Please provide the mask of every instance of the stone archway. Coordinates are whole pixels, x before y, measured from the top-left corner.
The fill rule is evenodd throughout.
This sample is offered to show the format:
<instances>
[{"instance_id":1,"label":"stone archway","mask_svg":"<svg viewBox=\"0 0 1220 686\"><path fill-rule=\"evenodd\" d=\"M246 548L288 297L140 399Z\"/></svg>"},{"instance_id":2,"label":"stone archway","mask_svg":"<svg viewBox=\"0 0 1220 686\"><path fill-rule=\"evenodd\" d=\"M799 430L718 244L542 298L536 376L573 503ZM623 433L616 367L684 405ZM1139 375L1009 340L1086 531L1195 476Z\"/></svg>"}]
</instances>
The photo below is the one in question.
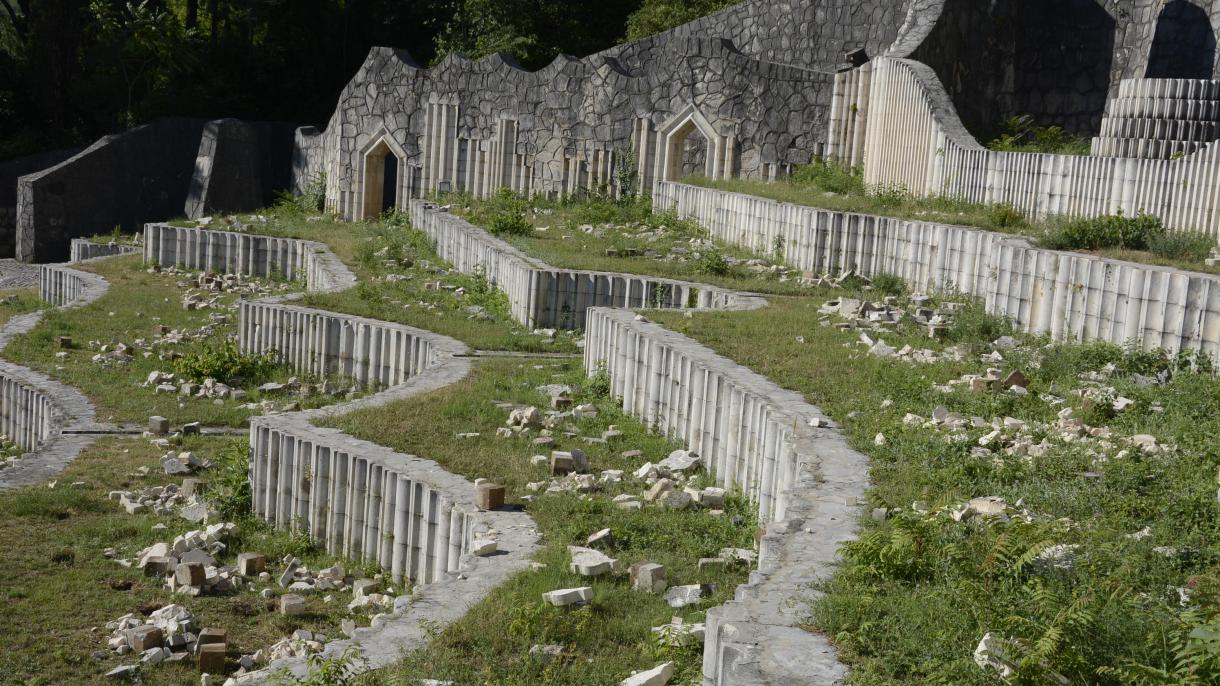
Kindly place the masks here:
<instances>
[{"instance_id":1,"label":"stone archway","mask_svg":"<svg viewBox=\"0 0 1220 686\"><path fill-rule=\"evenodd\" d=\"M1201 8L1185 0L1173 0L1165 5L1158 19L1145 75L1145 78L1211 79L1216 51L1216 36L1206 12Z\"/></svg>"},{"instance_id":2,"label":"stone archway","mask_svg":"<svg viewBox=\"0 0 1220 686\"><path fill-rule=\"evenodd\" d=\"M691 104L658 130L656 178L665 181L678 181L687 173L702 173L710 179L727 178L732 172L731 147L726 137L720 135L709 121ZM695 133L695 139L690 138Z\"/></svg>"},{"instance_id":3,"label":"stone archway","mask_svg":"<svg viewBox=\"0 0 1220 686\"><path fill-rule=\"evenodd\" d=\"M362 199L361 210L357 219L377 219L387 210L400 207L405 196L404 191L406 156L401 147L388 136L383 135L366 147L361 159L361 187L359 195Z\"/></svg>"}]
</instances>

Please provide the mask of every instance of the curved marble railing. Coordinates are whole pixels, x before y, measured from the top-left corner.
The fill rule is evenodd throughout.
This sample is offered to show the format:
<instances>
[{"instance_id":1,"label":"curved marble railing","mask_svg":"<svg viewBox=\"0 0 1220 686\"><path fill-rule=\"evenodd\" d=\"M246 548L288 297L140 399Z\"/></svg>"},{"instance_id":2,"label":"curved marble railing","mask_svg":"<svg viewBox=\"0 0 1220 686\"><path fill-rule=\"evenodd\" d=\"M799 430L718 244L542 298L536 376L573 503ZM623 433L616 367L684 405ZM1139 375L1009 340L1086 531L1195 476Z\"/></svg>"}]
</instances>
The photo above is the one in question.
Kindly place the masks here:
<instances>
[{"instance_id":1,"label":"curved marble railing","mask_svg":"<svg viewBox=\"0 0 1220 686\"><path fill-rule=\"evenodd\" d=\"M694 218L710 230L715 239L760 252L770 252L779 240L783 244L785 262L814 273L835 273L851 268L866 276L887 273L900 276L915 288L956 289L983 298L989 312L1010 317L1027 331L1070 340L1098 339L1118 344L1134 342L1145 348L1196 349L1220 357L1220 276L1115 260L1079 253L1038 249L1022 238L958 226L830 211L696 186L664 182L654 200L659 207L675 207L681 216Z\"/></svg>"},{"instance_id":2,"label":"curved marble railing","mask_svg":"<svg viewBox=\"0 0 1220 686\"><path fill-rule=\"evenodd\" d=\"M1200 231L1220 239L1220 143L1201 144L1181 159L1151 159L995 151L984 147L963 127L952 102L936 74L927 65L913 60L879 57L851 73L836 74L835 98L831 110L835 159L863 162L865 183L871 186L900 187L918 196L938 195L980 203L1007 203L1032 216L1094 216L1122 212L1130 216L1143 211L1158 217L1171 229ZM1212 89L1210 82L1196 82L1198 88Z\"/></svg>"},{"instance_id":3,"label":"curved marble railing","mask_svg":"<svg viewBox=\"0 0 1220 686\"><path fill-rule=\"evenodd\" d=\"M737 589L735 600L707 612L703 673L706 686L744 686L797 683L837 684L847 673L826 637L798 628L804 618L791 601L815 596L810 584L829 577L839 545L855 537L858 523L857 501L868 487L867 458L849 447L838 430L810 428L808 421L823 414L800 396L682 336L623 311L595 308L589 311L585 337L585 366L590 374L604 365L610 376L613 396L621 401L624 411L682 441L701 456L707 470L726 489L739 488L757 503L760 523L766 526L759 553L759 566L747 583Z\"/></svg>"},{"instance_id":4,"label":"curved marble railing","mask_svg":"<svg viewBox=\"0 0 1220 686\"><path fill-rule=\"evenodd\" d=\"M545 327L584 329L586 312L589 307L691 309L749 309L766 306L763 297L709 285L641 275L556 268L528 255L461 218L439 209L434 203L415 199L410 204L410 213L413 226L427 234L434 242L438 255L465 273L481 273L508 295L514 319L532 328Z\"/></svg>"},{"instance_id":5,"label":"curved marble railing","mask_svg":"<svg viewBox=\"0 0 1220 686\"><path fill-rule=\"evenodd\" d=\"M356 277L323 243L305 240L225 231L179 227L161 223L145 225L144 256L146 262L167 266L178 266L205 271L215 271L264 278L281 278L304 281L310 291L341 290L355 286Z\"/></svg>"},{"instance_id":6,"label":"curved marble railing","mask_svg":"<svg viewBox=\"0 0 1220 686\"><path fill-rule=\"evenodd\" d=\"M141 253L141 247L134 245L111 243L98 243L86 238L72 238L70 245L70 263L77 263L92 259L123 254Z\"/></svg>"},{"instance_id":7,"label":"curved marble railing","mask_svg":"<svg viewBox=\"0 0 1220 686\"><path fill-rule=\"evenodd\" d=\"M53 380L43 374L6 360L0 360L0 430L26 453L17 463L0 470L0 489L28 486L52 477L76 457L91 440L90 436L74 433L98 429L93 404L76 389ZM89 304L104 295L109 286L101 276L58 265L43 265L40 270L40 294L43 300L57 307L74 308ZM42 319L43 311L12 317L0 330L0 350L14 337L29 331Z\"/></svg>"},{"instance_id":8,"label":"curved marble railing","mask_svg":"<svg viewBox=\"0 0 1220 686\"><path fill-rule=\"evenodd\" d=\"M358 646L370 669L397 662L404 651L427 643L427 625L454 621L493 588L527 566L537 546L532 519L522 512L477 510L474 484L441 468L435 462L356 439L339 430L316 426L315 421L446 387L464 378L470 370L466 346L452 339L407 326L297 306L287 296L240 302L239 342L243 353L277 352L281 361L298 372L337 377L385 390L357 400L320 409L251 418L251 481L255 513L277 526L305 531L333 554L376 561L398 584L408 579L416 586L410 597L401 596L390 615L354 632L352 639L328 643L323 654L334 658L351 645ZM277 275L303 280L312 292L340 290L355 285L356 278L325 245L309 241L151 224L146 227L145 257L148 261L262 277ZM264 683L285 670L299 678L308 672L306 660L291 657L239 678L241 684ZM496 539L498 554L487 559L471 555L471 543L478 537Z\"/></svg>"}]
</instances>

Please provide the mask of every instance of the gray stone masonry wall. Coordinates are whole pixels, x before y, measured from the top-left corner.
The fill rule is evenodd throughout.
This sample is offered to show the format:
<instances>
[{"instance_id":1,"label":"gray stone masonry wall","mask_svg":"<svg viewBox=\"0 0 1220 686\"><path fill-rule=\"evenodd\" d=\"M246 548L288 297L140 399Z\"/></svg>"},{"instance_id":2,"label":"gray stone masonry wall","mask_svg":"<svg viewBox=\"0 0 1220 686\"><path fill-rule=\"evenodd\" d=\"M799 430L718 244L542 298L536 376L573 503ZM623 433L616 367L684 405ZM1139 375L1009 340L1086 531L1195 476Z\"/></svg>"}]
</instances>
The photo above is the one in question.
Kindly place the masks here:
<instances>
[{"instance_id":1,"label":"gray stone masonry wall","mask_svg":"<svg viewBox=\"0 0 1220 686\"><path fill-rule=\"evenodd\" d=\"M12 258L15 253L17 206L17 182L19 177L37 172L60 163L78 153L80 148L70 148L35 154L0 162L0 258Z\"/></svg>"},{"instance_id":2,"label":"gray stone masonry wall","mask_svg":"<svg viewBox=\"0 0 1220 686\"><path fill-rule=\"evenodd\" d=\"M549 327L583 329L588 308L600 306L620 308L647 307L683 309L726 309L762 307L766 301L761 297L709 285L641 275L562 269L545 264L461 218L438 209L435 204L417 200L410 203L412 225L427 234L434 242L438 255L465 273L482 272L491 282L507 294L514 319L532 328Z\"/></svg>"},{"instance_id":3,"label":"gray stone masonry wall","mask_svg":"<svg viewBox=\"0 0 1220 686\"><path fill-rule=\"evenodd\" d=\"M739 488L757 503L760 523L765 527L759 553L759 567L736 593L734 600L707 612L703 670L705 686L761 686L773 684L840 684L847 673L826 637L801 629L805 601L817 596L810 585L831 575L839 545L856 537L860 502L868 483L867 458L849 447L837 429L810 428L809 421L823 414L800 396L682 336L623 311L594 308L589 311L585 342L585 368L591 375L604 365L610 376L613 396L621 401L624 411L683 443L702 457L704 466L724 489Z\"/></svg>"},{"instance_id":4,"label":"gray stone masonry wall","mask_svg":"<svg viewBox=\"0 0 1220 686\"><path fill-rule=\"evenodd\" d=\"M169 218L182 214L203 125L201 120L179 119L160 119L123 133L103 138L79 154L53 167L21 178L18 183L18 207L16 256L19 260L44 262L68 259L70 238L110 232L116 225L133 230L145 221Z\"/></svg>"},{"instance_id":5,"label":"gray stone masonry wall","mask_svg":"<svg viewBox=\"0 0 1220 686\"><path fill-rule=\"evenodd\" d=\"M264 203L258 144L258 135L254 126L236 119L224 119L209 122L204 126L185 205L185 215L194 220L216 213L248 212L262 207Z\"/></svg>"}]
</instances>

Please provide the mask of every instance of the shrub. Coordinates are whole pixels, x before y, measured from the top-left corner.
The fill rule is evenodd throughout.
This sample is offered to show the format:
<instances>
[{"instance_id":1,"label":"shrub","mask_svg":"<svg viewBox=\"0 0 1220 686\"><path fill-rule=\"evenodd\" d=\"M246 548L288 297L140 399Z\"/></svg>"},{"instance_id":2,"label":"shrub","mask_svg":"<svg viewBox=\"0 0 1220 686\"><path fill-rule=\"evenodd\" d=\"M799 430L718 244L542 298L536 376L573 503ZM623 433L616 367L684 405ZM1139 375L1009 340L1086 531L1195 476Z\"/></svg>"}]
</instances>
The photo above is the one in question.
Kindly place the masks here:
<instances>
[{"instance_id":1,"label":"shrub","mask_svg":"<svg viewBox=\"0 0 1220 686\"><path fill-rule=\"evenodd\" d=\"M1204 232L1188 231L1177 231L1175 232L1166 232L1151 237L1148 243L1148 250L1158 256L1168 259L1202 262L1209 257L1216 246L1216 239Z\"/></svg>"},{"instance_id":2,"label":"shrub","mask_svg":"<svg viewBox=\"0 0 1220 686\"><path fill-rule=\"evenodd\" d=\"M1031 115L1021 115L1005 121L1001 134L987 144L991 150L1007 152L1032 152L1071 155L1087 155L1090 151L1089 139L1071 135L1059 126L1040 127L1036 126Z\"/></svg>"},{"instance_id":3,"label":"shrub","mask_svg":"<svg viewBox=\"0 0 1220 686\"><path fill-rule=\"evenodd\" d=\"M216 458L209 477L208 502L219 511L221 516L227 521L248 517L252 511L252 496L249 478L249 449L248 442L244 440L235 440L228 443Z\"/></svg>"},{"instance_id":4,"label":"shrub","mask_svg":"<svg viewBox=\"0 0 1220 686\"><path fill-rule=\"evenodd\" d=\"M716 276L726 276L731 270L730 265L721 253L715 250L705 250L701 252L699 259L694 262L693 267L697 273Z\"/></svg>"},{"instance_id":5,"label":"shrub","mask_svg":"<svg viewBox=\"0 0 1220 686\"><path fill-rule=\"evenodd\" d=\"M175 373L184 378L200 384L206 379L211 378L227 384L246 383L255 383L269 376L276 366L276 357L270 352L259 355L253 355L241 353L235 340L230 338L205 342L198 350L192 351L175 361Z\"/></svg>"},{"instance_id":6,"label":"shrub","mask_svg":"<svg viewBox=\"0 0 1220 686\"><path fill-rule=\"evenodd\" d=\"M493 197L477 205L470 214L471 222L486 228L495 235L511 235L522 236L531 234L533 228L526 218L526 213L529 207L529 202L508 188L500 188Z\"/></svg>"},{"instance_id":7,"label":"shrub","mask_svg":"<svg viewBox=\"0 0 1220 686\"><path fill-rule=\"evenodd\" d=\"M903 296L907 291L907 285L905 281L896 275L885 273L879 273L872 278L871 283L874 292L886 296Z\"/></svg>"},{"instance_id":8,"label":"shrub","mask_svg":"<svg viewBox=\"0 0 1220 686\"><path fill-rule=\"evenodd\" d=\"M1159 218L1141 213L1132 218L1119 214L1083 219L1073 219L1051 227L1039 242L1042 247L1060 250L1094 250L1106 248L1116 248L1134 250L1147 250L1153 242L1164 236L1165 230Z\"/></svg>"},{"instance_id":9,"label":"shrub","mask_svg":"<svg viewBox=\"0 0 1220 686\"><path fill-rule=\"evenodd\" d=\"M813 186L823 191L847 195L864 195L863 171L858 167L851 167L840 162L825 160L818 158L811 163L794 168L790 178L796 184Z\"/></svg>"},{"instance_id":10,"label":"shrub","mask_svg":"<svg viewBox=\"0 0 1220 686\"><path fill-rule=\"evenodd\" d=\"M986 221L989 227L999 229L1009 229L1023 226L1027 223L1025 216L1012 205L1005 203L989 205L986 210Z\"/></svg>"}]
</instances>

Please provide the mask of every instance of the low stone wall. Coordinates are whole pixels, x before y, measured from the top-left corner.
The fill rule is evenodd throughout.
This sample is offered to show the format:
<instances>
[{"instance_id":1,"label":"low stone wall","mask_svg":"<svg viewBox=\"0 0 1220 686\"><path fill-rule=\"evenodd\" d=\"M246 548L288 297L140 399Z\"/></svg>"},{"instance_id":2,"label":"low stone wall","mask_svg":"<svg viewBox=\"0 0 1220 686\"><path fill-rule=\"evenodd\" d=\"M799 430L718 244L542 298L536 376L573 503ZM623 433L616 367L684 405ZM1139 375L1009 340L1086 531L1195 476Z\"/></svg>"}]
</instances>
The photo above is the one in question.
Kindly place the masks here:
<instances>
[{"instance_id":1,"label":"low stone wall","mask_svg":"<svg viewBox=\"0 0 1220 686\"><path fill-rule=\"evenodd\" d=\"M529 327L584 328L586 312L589 307L703 309L747 309L764 306L766 301L761 297L708 285L640 275L555 268L525 253L461 218L438 209L434 203L416 200L409 205L412 225L427 234L434 242L438 255L465 273L481 273L508 295L513 318Z\"/></svg>"},{"instance_id":2,"label":"low stone wall","mask_svg":"<svg viewBox=\"0 0 1220 686\"><path fill-rule=\"evenodd\" d=\"M85 238L75 238L71 240L70 253L70 262L75 263L98 258L124 254L142 253L142 247L133 245L113 243L101 244Z\"/></svg>"},{"instance_id":3,"label":"low stone wall","mask_svg":"<svg viewBox=\"0 0 1220 686\"><path fill-rule=\"evenodd\" d=\"M0 470L0 490L31 485L52 477L71 461L91 441L91 437L77 433L97 428L93 406L87 398L75 388L59 383L40 373L5 360L0 360L0 431L27 453L15 464ZM40 294L44 300L58 307L78 307L93 302L105 294L108 284L99 276L57 265L42 267L40 273ZM0 350L14 337L29 331L42 319L42 311L12 317L0 330Z\"/></svg>"},{"instance_id":4,"label":"low stone wall","mask_svg":"<svg viewBox=\"0 0 1220 686\"><path fill-rule=\"evenodd\" d=\"M374 561L390 572L396 584L409 579L414 591L399 598L392 614L354 632L352 639L327 643L323 656L338 657L348 646L357 645L370 668L386 667L429 640L427 626L455 621L491 590L527 566L538 546L532 518L521 512L477 510L474 484L427 459L400 453L329 428L316 427L315 421L443 388L464 378L471 368L463 343L411 327L293 305L284 296L240 303L239 341L244 353L278 352L282 361L299 372L353 380L365 386L387 389L355 401L316 410L262 416L251 418L251 482L255 513L278 527L305 530L331 554ZM145 260L262 277L275 274L304 279L310 291L342 290L355 284L355 276L324 245L310 241L150 224L145 229ZM266 684L283 669L300 678L309 672L305 658L282 659L236 680L242 684ZM497 540L497 554L484 558L469 554L477 537Z\"/></svg>"},{"instance_id":5,"label":"low stone wall","mask_svg":"<svg viewBox=\"0 0 1220 686\"><path fill-rule=\"evenodd\" d=\"M192 269L232 273L263 278L280 277L292 280L303 279L310 291L341 290L355 286L356 277L324 244L305 240L203 229L178 227L160 223L145 225L144 261L167 266L179 266Z\"/></svg>"},{"instance_id":6,"label":"low stone wall","mask_svg":"<svg viewBox=\"0 0 1220 686\"><path fill-rule=\"evenodd\" d=\"M830 575L839 545L855 537L859 515L856 504L868 485L867 458L848 447L838 430L809 428L809 420L823 414L800 396L682 336L623 311L596 308L589 311L585 337L585 367L590 374L604 365L611 378L612 395L621 401L624 411L682 442L702 456L706 468L723 488L739 488L757 503L760 523L766 527L759 553L759 567L728 604L708 610L704 657L705 686L743 686L797 683L835 684L847 674L826 637L800 629L803 609L792 601L816 596L809 585Z\"/></svg>"},{"instance_id":7,"label":"low stone wall","mask_svg":"<svg viewBox=\"0 0 1220 686\"><path fill-rule=\"evenodd\" d=\"M1102 258L1086 254L1039 249L1022 238L957 226L830 211L695 186L662 183L654 200L658 207L675 207L682 216L694 218L708 228L716 239L763 253L771 252L778 239L783 245L785 262L815 273L835 273L852 268L864 275L895 274L916 288L959 290L981 298L992 313L1010 317L1027 331L1070 340L1098 339L1118 344L1135 343L1145 348L1198 349L1214 356L1220 355L1220 276Z\"/></svg>"}]
</instances>

